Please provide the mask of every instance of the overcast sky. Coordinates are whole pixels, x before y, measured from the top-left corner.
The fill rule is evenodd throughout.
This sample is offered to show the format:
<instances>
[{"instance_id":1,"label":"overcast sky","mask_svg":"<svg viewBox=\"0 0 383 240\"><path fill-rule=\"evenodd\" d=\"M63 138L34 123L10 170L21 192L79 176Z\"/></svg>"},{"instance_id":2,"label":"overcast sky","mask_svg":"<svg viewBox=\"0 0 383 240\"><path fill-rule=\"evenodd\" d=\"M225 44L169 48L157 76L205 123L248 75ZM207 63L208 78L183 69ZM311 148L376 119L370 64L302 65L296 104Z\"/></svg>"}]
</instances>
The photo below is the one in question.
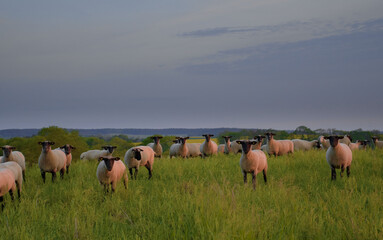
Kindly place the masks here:
<instances>
[{"instance_id":1,"label":"overcast sky","mask_svg":"<svg viewBox=\"0 0 383 240\"><path fill-rule=\"evenodd\" d=\"M15 128L38 128L53 125L69 128L176 128L225 127L293 129L302 124L312 129L322 128L383 130L383 0L323 0L319 1L297 0L208 0L182 1L176 0L148 1L98 1L94 0L40 1L21 0L15 1L0 0L0 99L2 110L0 114L0 129Z\"/></svg>"}]
</instances>

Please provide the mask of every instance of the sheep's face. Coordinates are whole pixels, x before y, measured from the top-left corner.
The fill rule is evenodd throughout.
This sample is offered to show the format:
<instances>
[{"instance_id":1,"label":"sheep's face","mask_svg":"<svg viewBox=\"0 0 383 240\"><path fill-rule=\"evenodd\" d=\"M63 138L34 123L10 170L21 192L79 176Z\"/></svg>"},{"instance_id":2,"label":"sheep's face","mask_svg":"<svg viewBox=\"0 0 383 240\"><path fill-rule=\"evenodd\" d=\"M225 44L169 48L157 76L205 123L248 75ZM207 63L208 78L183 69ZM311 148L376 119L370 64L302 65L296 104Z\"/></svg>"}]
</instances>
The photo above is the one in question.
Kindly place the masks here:
<instances>
[{"instance_id":1,"label":"sheep's face","mask_svg":"<svg viewBox=\"0 0 383 240\"><path fill-rule=\"evenodd\" d=\"M154 141L155 144L159 144L159 142L162 137L158 136L153 136L155 137L151 137Z\"/></svg>"},{"instance_id":2,"label":"sheep's face","mask_svg":"<svg viewBox=\"0 0 383 240\"><path fill-rule=\"evenodd\" d=\"M230 140L230 138L233 136L222 136L224 139L227 144Z\"/></svg>"},{"instance_id":3,"label":"sheep's face","mask_svg":"<svg viewBox=\"0 0 383 240\"><path fill-rule=\"evenodd\" d=\"M344 138L344 136L327 136L329 137L324 137L325 139L329 139L330 143L330 144L332 147L336 147L338 145L339 141L339 140Z\"/></svg>"},{"instance_id":4,"label":"sheep's face","mask_svg":"<svg viewBox=\"0 0 383 240\"><path fill-rule=\"evenodd\" d=\"M372 137L373 143L376 144L376 142L380 139L376 137Z\"/></svg>"},{"instance_id":5,"label":"sheep's face","mask_svg":"<svg viewBox=\"0 0 383 240\"><path fill-rule=\"evenodd\" d=\"M8 158L10 155L12 151L12 150L16 149L15 147L6 145L2 147L3 153L4 156Z\"/></svg>"},{"instance_id":6,"label":"sheep's face","mask_svg":"<svg viewBox=\"0 0 383 240\"><path fill-rule=\"evenodd\" d=\"M316 140L315 142L315 146L317 149L321 149L321 146L320 141Z\"/></svg>"},{"instance_id":7,"label":"sheep's face","mask_svg":"<svg viewBox=\"0 0 383 240\"><path fill-rule=\"evenodd\" d=\"M109 146L102 146L103 149L108 151L111 155L116 147L117 149L117 146L111 146L107 145Z\"/></svg>"},{"instance_id":8,"label":"sheep's face","mask_svg":"<svg viewBox=\"0 0 383 240\"><path fill-rule=\"evenodd\" d=\"M268 133L265 133L267 140L269 141L273 139L273 137L275 134L270 132L266 132Z\"/></svg>"},{"instance_id":9,"label":"sheep's face","mask_svg":"<svg viewBox=\"0 0 383 240\"><path fill-rule=\"evenodd\" d=\"M113 169L114 163L115 161L119 161L121 159L118 157L102 157L99 159L102 159L105 163L107 170L110 171Z\"/></svg>"},{"instance_id":10,"label":"sheep's face","mask_svg":"<svg viewBox=\"0 0 383 240\"><path fill-rule=\"evenodd\" d=\"M241 140L237 140L239 141L235 141L242 146L242 151L246 154L250 151L252 150L252 145L254 145L258 142L256 141Z\"/></svg>"},{"instance_id":11,"label":"sheep's face","mask_svg":"<svg viewBox=\"0 0 383 240\"><path fill-rule=\"evenodd\" d=\"M260 142L264 141L262 140L265 139L265 136L261 135L257 135L259 136L255 136L254 139L255 139L259 142Z\"/></svg>"},{"instance_id":12,"label":"sheep's face","mask_svg":"<svg viewBox=\"0 0 383 240\"><path fill-rule=\"evenodd\" d=\"M141 160L141 153L143 150L139 148L135 148L133 149L132 150L133 154L135 159L137 160Z\"/></svg>"},{"instance_id":13,"label":"sheep's face","mask_svg":"<svg viewBox=\"0 0 383 240\"><path fill-rule=\"evenodd\" d=\"M38 142L38 144L42 145L42 151L45 153L49 152L51 150L51 146L55 144L55 142L49 141L46 141L42 142Z\"/></svg>"},{"instance_id":14,"label":"sheep's face","mask_svg":"<svg viewBox=\"0 0 383 240\"><path fill-rule=\"evenodd\" d=\"M212 136L214 136L214 134L203 134L205 135L201 135L205 137L207 143L208 142L209 142Z\"/></svg>"},{"instance_id":15,"label":"sheep's face","mask_svg":"<svg viewBox=\"0 0 383 240\"><path fill-rule=\"evenodd\" d=\"M76 148L69 144L66 144L60 147L60 148L64 150L65 154L68 155L70 154L72 149L76 149Z\"/></svg>"}]
</instances>

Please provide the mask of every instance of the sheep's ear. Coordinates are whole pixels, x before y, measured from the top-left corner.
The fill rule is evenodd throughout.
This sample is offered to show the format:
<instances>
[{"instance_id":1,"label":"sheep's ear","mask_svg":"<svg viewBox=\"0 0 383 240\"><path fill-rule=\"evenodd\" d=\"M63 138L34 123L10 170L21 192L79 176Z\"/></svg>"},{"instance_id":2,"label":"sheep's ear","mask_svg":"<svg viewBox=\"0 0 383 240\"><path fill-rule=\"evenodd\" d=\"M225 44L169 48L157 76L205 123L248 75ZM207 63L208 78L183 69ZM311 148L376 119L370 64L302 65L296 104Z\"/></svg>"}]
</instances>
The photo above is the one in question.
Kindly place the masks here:
<instances>
[{"instance_id":1,"label":"sheep's ear","mask_svg":"<svg viewBox=\"0 0 383 240\"><path fill-rule=\"evenodd\" d=\"M201 135L205 137L208 135L206 134Z\"/></svg>"},{"instance_id":2,"label":"sheep's ear","mask_svg":"<svg viewBox=\"0 0 383 240\"><path fill-rule=\"evenodd\" d=\"M71 149L75 149L77 148L71 145L70 146Z\"/></svg>"},{"instance_id":3,"label":"sheep's ear","mask_svg":"<svg viewBox=\"0 0 383 240\"><path fill-rule=\"evenodd\" d=\"M331 137L328 136L326 136L322 138L326 139L329 139Z\"/></svg>"},{"instance_id":4,"label":"sheep's ear","mask_svg":"<svg viewBox=\"0 0 383 240\"><path fill-rule=\"evenodd\" d=\"M140 148L135 148L139 151L141 152L144 151Z\"/></svg>"},{"instance_id":5,"label":"sheep's ear","mask_svg":"<svg viewBox=\"0 0 383 240\"><path fill-rule=\"evenodd\" d=\"M59 148L63 149L67 146L64 145L60 147Z\"/></svg>"},{"instance_id":6,"label":"sheep's ear","mask_svg":"<svg viewBox=\"0 0 383 240\"><path fill-rule=\"evenodd\" d=\"M343 136L337 136L338 139L343 139L345 137Z\"/></svg>"},{"instance_id":7,"label":"sheep's ear","mask_svg":"<svg viewBox=\"0 0 383 240\"><path fill-rule=\"evenodd\" d=\"M157 138L161 139L164 137L160 136Z\"/></svg>"}]
</instances>

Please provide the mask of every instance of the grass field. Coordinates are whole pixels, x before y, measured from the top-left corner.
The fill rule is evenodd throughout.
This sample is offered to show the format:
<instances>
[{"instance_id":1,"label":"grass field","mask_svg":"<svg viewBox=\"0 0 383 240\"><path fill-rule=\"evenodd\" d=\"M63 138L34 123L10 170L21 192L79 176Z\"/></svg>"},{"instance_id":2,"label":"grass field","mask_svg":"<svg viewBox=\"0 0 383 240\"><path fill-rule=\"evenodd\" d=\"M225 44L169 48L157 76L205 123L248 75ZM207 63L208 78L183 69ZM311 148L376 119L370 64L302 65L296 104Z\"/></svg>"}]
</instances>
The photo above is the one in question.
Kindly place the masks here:
<instances>
[{"instance_id":1,"label":"grass field","mask_svg":"<svg viewBox=\"0 0 383 240\"><path fill-rule=\"evenodd\" d=\"M264 183L261 174L257 177L257 190L253 192L250 184L244 186L239 166L240 155L219 156L205 159L171 159L165 158L155 161L152 181L147 179L148 174L145 168L140 169L137 180L129 182L127 191L120 182L115 194L104 194L96 178L97 162L74 162L68 175L52 184L49 173L47 183L43 185L37 164L27 168L27 181L24 185L21 200L12 202L7 194L5 210L0 214L0 239L194 239L383 239L383 151L370 150L366 152L354 152L350 178L339 178L339 171L336 181L330 182L330 169L325 160L325 151L298 152L292 156L269 158L268 185Z\"/></svg>"}]
</instances>

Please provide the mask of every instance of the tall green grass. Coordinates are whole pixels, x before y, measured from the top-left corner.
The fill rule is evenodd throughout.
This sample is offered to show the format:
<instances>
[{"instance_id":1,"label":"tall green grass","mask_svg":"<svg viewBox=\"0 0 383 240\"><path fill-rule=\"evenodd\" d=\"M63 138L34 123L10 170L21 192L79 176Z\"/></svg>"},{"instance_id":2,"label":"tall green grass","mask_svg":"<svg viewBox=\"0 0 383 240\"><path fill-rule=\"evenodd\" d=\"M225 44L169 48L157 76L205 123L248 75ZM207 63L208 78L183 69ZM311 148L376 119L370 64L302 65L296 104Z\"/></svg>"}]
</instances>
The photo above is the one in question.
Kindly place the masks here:
<instances>
[{"instance_id":1,"label":"tall green grass","mask_svg":"<svg viewBox=\"0 0 383 240\"><path fill-rule=\"evenodd\" d=\"M219 156L205 159L174 159L163 158L154 162L153 180L147 180L148 174L146 168L140 168L137 181L129 181L127 191L120 182L114 195L104 193L96 178L97 162L87 162L77 161L72 164L70 174L52 184L48 173L48 181L43 185L37 164L27 169L27 181L24 185L21 200L12 202L7 194L5 210L0 214L0 239L192 239L383 239L383 151L370 151L364 152L354 152L351 170L351 176L340 178L337 171L337 181L330 182L331 174L323 151L298 152L291 156L269 158L268 184L263 183L262 173L257 177L257 190L253 191L250 184L244 185L239 165L240 155Z\"/></svg>"}]
</instances>

